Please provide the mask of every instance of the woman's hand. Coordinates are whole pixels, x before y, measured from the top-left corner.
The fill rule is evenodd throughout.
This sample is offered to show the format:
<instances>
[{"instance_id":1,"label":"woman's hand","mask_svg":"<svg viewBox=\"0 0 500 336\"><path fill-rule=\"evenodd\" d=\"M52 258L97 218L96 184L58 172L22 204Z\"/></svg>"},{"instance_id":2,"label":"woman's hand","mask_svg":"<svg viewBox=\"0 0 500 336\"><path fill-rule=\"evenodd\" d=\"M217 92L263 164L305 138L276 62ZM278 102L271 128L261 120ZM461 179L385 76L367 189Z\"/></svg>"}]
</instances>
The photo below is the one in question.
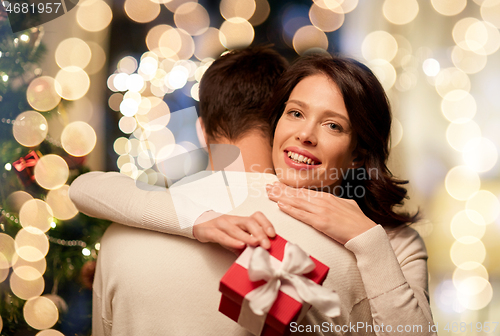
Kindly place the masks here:
<instances>
[{"instance_id":1,"label":"woman's hand","mask_svg":"<svg viewBox=\"0 0 500 336\"><path fill-rule=\"evenodd\" d=\"M266 188L269 199L276 202L282 211L324 233L341 244L344 244L351 239L363 233L377 225L365 215L354 200L339 198L329 193L323 192L319 192L307 189L298 189L287 186L280 182L276 182L272 185L267 185Z\"/></svg>"},{"instance_id":2,"label":"woman's hand","mask_svg":"<svg viewBox=\"0 0 500 336\"><path fill-rule=\"evenodd\" d=\"M266 249L270 248L270 242L268 237L274 237L276 234L273 226L263 213L257 212L250 216L240 216L226 215L211 211L207 211L197 219L193 228L193 234L196 239L201 242L210 242L217 243L231 250L244 248L246 245L255 246L259 245Z\"/></svg>"}]
</instances>

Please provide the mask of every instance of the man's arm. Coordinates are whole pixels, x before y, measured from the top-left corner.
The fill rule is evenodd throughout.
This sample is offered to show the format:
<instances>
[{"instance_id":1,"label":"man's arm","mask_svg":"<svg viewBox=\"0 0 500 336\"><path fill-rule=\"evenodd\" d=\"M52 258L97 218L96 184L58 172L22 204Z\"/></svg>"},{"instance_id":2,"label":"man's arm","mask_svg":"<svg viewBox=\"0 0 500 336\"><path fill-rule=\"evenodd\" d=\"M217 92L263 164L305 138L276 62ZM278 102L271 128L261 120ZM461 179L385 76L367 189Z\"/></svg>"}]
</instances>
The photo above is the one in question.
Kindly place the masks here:
<instances>
[{"instance_id":1,"label":"man's arm","mask_svg":"<svg viewBox=\"0 0 500 336\"><path fill-rule=\"evenodd\" d=\"M265 247L270 244L267 237L275 234L271 224L264 216L243 217L218 214L199 204L193 202L187 197L177 194L175 205L168 189L162 187L143 184L138 188L139 182L125 175L114 172L90 172L80 176L71 184L69 196L79 210L88 216L106 219L118 223L130 226L198 239L202 242L215 242L231 248L242 248L245 244L256 245L260 244Z\"/></svg>"}]
</instances>

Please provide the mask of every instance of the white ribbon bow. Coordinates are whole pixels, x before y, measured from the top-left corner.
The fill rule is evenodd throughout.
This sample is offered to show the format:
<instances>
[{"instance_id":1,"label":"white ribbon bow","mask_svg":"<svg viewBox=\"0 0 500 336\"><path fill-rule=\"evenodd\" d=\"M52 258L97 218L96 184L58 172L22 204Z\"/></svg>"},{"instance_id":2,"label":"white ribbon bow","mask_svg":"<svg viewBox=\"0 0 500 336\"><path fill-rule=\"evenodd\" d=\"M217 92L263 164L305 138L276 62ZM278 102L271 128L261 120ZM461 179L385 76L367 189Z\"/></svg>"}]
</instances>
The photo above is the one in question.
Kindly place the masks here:
<instances>
[{"instance_id":1,"label":"white ribbon bow","mask_svg":"<svg viewBox=\"0 0 500 336\"><path fill-rule=\"evenodd\" d=\"M337 294L317 284L302 275L308 273L315 269L315 264L303 250L296 245L288 242L285 247L284 257L280 268L276 269L271 266L270 256L269 252L261 247L257 247L253 252L248 269L249 277L251 281L266 280L266 284L255 289L252 293L249 304L252 311L257 315L261 316L268 312L275 301L282 283L285 282L293 286L300 298L306 302L317 308L320 312L329 317L335 317L340 315L340 300Z\"/></svg>"}]
</instances>

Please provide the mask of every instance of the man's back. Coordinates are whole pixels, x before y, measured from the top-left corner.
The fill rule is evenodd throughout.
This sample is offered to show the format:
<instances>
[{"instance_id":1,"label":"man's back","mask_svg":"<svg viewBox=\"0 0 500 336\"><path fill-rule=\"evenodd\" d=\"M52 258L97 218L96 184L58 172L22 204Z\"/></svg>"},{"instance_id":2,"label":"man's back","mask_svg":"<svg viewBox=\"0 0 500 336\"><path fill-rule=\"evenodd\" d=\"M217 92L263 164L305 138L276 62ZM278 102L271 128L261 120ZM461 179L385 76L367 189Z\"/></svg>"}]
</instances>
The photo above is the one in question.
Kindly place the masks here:
<instances>
[{"instance_id":1,"label":"man's back","mask_svg":"<svg viewBox=\"0 0 500 336\"><path fill-rule=\"evenodd\" d=\"M216 244L202 244L190 239L113 224L103 236L94 285L95 300L94 313L101 312L105 326L112 322L112 335L248 335L245 331L229 318L218 312L219 295L218 288L220 279L236 258L234 254ZM350 321L349 317L356 309L359 322L371 323L371 313L354 255L342 246L311 227L284 214L265 194L265 184L276 181L275 175L266 174L246 173L246 183L233 183L232 192L238 192L238 187L245 193L248 187L248 198L230 214L236 215L250 215L258 210L263 212L276 228L277 233L286 239L297 244L308 253L330 267L330 272L323 286L338 292L341 300L341 316L332 320L323 316L313 308L302 323L308 325L319 325L324 321L346 326ZM217 194L222 192L202 179L185 186L184 192L203 194L208 203L217 203ZM99 323L99 317L94 315L94 322ZM94 325L94 332L101 327Z\"/></svg>"}]
</instances>

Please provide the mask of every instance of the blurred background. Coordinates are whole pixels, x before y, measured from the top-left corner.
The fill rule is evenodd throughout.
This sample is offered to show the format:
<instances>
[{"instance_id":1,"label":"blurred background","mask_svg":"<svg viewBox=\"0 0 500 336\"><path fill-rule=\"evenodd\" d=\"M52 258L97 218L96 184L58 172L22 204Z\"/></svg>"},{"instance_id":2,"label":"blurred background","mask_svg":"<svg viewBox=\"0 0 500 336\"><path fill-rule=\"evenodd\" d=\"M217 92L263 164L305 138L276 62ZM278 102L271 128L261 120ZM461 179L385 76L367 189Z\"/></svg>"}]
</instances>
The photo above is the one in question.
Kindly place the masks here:
<instances>
[{"instance_id":1,"label":"blurred background","mask_svg":"<svg viewBox=\"0 0 500 336\"><path fill-rule=\"evenodd\" d=\"M394 116L390 168L397 177L410 180L408 210L420 210L424 219L413 226L424 237L429 253L430 299L439 334L468 335L500 334L500 271L500 182L498 154L500 143L500 0L322 0L306 1L229 0L215 1L162 0L66 1L63 7L65 14L50 20L42 14L38 26L13 33L8 25L17 19L7 13L8 1L0 11L0 335L91 335L91 281L101 235L109 223L80 215L68 197L68 186L76 176L90 170L115 170L152 185L162 179L155 170L155 162L199 148L194 131L199 81L213 60L228 50L269 43L290 61L309 52L325 51L350 56L368 65L381 81L391 101ZM190 168L171 172L173 180L190 170L204 166L194 157Z\"/></svg>"}]
</instances>

